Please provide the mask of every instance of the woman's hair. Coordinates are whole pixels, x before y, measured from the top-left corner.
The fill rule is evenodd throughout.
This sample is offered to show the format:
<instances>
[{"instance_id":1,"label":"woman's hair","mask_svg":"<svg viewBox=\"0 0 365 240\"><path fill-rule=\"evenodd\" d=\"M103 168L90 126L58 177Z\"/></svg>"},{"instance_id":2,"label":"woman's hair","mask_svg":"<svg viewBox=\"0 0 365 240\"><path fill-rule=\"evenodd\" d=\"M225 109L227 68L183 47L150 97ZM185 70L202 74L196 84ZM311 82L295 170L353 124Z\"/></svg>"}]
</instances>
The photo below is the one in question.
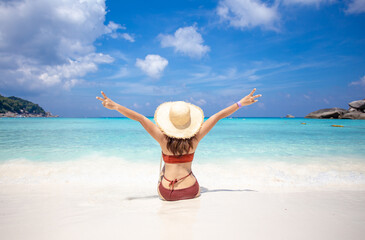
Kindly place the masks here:
<instances>
[{"instance_id":1,"label":"woman's hair","mask_svg":"<svg viewBox=\"0 0 365 240\"><path fill-rule=\"evenodd\" d=\"M197 138L194 136L188 139L181 139L170 137L166 135L165 136L167 140L167 149L175 155L180 155L186 154L189 152L190 148L193 148L193 140L195 140Z\"/></svg>"}]
</instances>

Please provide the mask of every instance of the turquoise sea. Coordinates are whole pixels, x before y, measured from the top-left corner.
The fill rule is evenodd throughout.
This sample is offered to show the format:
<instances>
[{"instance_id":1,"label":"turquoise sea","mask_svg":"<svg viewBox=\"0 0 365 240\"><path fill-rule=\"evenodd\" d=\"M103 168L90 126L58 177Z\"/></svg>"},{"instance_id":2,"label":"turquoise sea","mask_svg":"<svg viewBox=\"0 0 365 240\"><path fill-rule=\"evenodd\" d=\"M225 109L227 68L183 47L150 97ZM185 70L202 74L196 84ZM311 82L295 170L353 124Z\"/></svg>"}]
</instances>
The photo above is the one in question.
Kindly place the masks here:
<instances>
[{"instance_id":1,"label":"turquoise sea","mask_svg":"<svg viewBox=\"0 0 365 240\"><path fill-rule=\"evenodd\" d=\"M208 179L214 174L220 174L226 183L230 182L252 184L258 183L265 184L297 185L330 184L361 185L365 184L365 121L357 120L286 118L228 118L220 121L206 137L200 142L195 155L194 163L202 178ZM0 182L23 181L31 182L35 179L34 170L38 182L43 176L39 169L53 168L47 176L54 174L61 168L68 177L85 174L92 165L95 169L89 169L91 173L103 165L104 173L113 172L112 182L121 180L117 170L140 173L141 166L151 166L151 173L158 173L161 151L159 145L143 128L138 122L125 118L0 118ZM104 180L111 177L107 174L98 176ZM26 174L21 179L18 174L24 170ZM330 125L343 125L343 127L334 127ZM70 167L76 168L71 173Z\"/></svg>"}]
</instances>

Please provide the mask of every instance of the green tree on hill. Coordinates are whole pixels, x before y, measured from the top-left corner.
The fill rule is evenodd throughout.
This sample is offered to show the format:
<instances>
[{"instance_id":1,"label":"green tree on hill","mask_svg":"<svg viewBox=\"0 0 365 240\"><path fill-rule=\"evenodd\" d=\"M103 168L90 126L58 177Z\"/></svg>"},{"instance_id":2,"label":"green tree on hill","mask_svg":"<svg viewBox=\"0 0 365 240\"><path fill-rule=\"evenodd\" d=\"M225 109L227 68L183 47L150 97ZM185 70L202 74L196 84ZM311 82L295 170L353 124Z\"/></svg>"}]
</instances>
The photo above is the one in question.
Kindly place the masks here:
<instances>
[{"instance_id":1,"label":"green tree on hill","mask_svg":"<svg viewBox=\"0 0 365 240\"><path fill-rule=\"evenodd\" d=\"M26 100L16 97L12 96L10 97L5 97L1 95L0 96L0 113L2 113L11 112L20 114L22 113L39 114L43 114L45 115L46 113L43 108L38 105Z\"/></svg>"}]
</instances>

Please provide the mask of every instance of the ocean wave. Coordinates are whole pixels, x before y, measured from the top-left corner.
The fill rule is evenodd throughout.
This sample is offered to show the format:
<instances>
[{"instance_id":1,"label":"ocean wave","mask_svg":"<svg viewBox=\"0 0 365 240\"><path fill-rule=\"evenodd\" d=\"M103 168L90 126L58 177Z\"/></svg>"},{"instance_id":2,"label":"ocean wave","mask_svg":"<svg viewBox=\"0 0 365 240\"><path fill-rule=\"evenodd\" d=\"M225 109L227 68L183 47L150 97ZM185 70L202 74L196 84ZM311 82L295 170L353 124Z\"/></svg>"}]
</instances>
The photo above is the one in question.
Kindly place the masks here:
<instances>
[{"instance_id":1,"label":"ocean wave","mask_svg":"<svg viewBox=\"0 0 365 240\"><path fill-rule=\"evenodd\" d=\"M359 161L339 160L325 163L312 161L303 163L267 161L255 161L242 159L233 162L205 163L193 163L193 171L201 186L207 189L228 189L232 190L247 189L260 191L264 190L289 191L335 189L365 190L365 163ZM110 157L94 154L67 161L32 161L24 158L14 159L0 163L0 185L24 184L28 185L41 184L61 184L95 186L117 186L126 191L132 191L132 189L144 190L154 188L157 183L159 171L159 162L136 162L120 157Z\"/></svg>"}]
</instances>

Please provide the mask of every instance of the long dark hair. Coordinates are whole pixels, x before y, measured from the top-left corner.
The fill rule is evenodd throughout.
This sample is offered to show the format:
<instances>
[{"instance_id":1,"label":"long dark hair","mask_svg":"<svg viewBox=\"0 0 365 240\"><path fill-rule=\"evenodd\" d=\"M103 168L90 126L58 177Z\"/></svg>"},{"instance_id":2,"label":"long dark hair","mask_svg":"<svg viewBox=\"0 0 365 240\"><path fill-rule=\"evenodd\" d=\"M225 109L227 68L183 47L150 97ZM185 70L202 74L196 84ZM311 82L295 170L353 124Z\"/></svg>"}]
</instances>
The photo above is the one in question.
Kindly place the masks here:
<instances>
[{"instance_id":1,"label":"long dark hair","mask_svg":"<svg viewBox=\"0 0 365 240\"><path fill-rule=\"evenodd\" d=\"M189 153L189 151L192 147L193 149L193 141L197 138L194 136L188 139L181 139L170 137L166 135L165 136L167 140L167 149L175 155L181 156L181 155Z\"/></svg>"}]
</instances>

